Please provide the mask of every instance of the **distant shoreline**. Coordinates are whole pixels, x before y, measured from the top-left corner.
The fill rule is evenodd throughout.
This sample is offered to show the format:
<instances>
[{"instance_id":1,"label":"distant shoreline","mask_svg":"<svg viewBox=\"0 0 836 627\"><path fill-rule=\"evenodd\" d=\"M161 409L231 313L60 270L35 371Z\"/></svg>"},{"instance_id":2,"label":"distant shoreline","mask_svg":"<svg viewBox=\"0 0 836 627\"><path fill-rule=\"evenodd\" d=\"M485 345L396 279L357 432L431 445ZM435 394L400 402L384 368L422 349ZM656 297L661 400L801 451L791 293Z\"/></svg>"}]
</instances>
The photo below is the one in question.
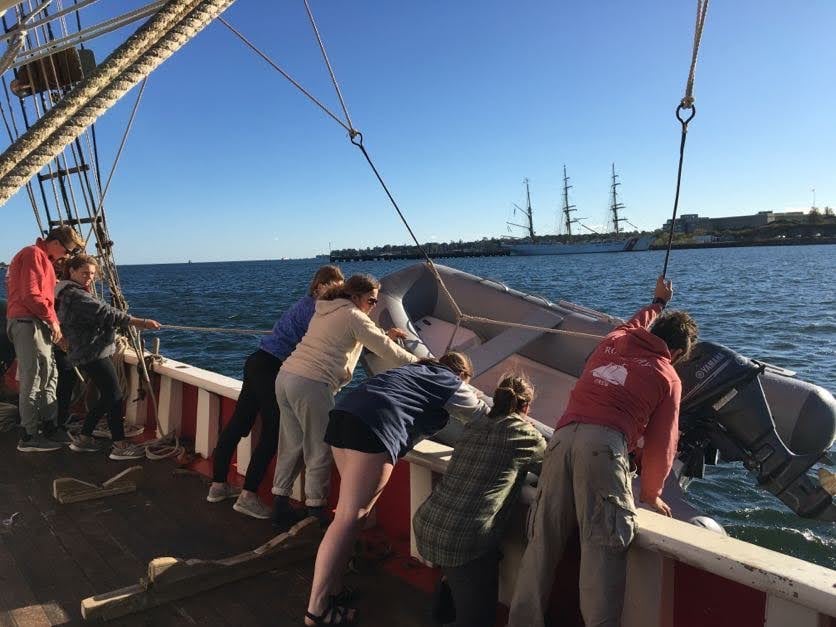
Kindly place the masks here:
<instances>
[{"instance_id":1,"label":"distant shoreline","mask_svg":"<svg viewBox=\"0 0 836 627\"><path fill-rule=\"evenodd\" d=\"M726 248L772 246L826 245L829 244L836 244L836 237L806 237L802 238L772 239L769 240L737 241L718 242L696 243L692 242L684 243L672 243L672 249ZM667 244L661 245L651 245L650 250L666 250Z\"/></svg>"}]
</instances>

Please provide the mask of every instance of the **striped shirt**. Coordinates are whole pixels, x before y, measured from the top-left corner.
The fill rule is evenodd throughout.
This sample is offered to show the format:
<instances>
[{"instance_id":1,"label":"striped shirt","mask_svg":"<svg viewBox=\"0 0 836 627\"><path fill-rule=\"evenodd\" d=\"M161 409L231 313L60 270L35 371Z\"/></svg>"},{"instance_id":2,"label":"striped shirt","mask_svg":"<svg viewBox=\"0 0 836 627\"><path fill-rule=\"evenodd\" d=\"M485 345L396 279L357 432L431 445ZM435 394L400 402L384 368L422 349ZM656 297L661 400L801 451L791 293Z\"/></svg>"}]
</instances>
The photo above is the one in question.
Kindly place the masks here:
<instances>
[{"instance_id":1,"label":"striped shirt","mask_svg":"<svg viewBox=\"0 0 836 627\"><path fill-rule=\"evenodd\" d=\"M423 558L438 566L447 567L460 566L479 557L499 544L521 490L527 472L539 473L546 447L546 440L528 421L516 414L498 418L485 417L466 424L463 437L458 441L445 475L428 499L416 512L413 522L419 552Z\"/></svg>"}]
</instances>

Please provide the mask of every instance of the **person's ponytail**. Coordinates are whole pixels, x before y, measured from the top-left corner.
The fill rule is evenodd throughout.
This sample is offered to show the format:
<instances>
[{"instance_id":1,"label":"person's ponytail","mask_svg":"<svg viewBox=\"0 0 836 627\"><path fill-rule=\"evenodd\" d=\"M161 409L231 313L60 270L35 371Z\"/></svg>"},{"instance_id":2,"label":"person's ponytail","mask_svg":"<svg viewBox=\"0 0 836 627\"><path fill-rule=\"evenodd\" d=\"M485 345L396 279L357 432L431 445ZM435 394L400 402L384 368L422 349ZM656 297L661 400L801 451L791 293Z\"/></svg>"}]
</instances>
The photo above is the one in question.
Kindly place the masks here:
<instances>
[{"instance_id":1,"label":"person's ponytail","mask_svg":"<svg viewBox=\"0 0 836 627\"><path fill-rule=\"evenodd\" d=\"M519 412L522 408L531 403L534 397L534 388L525 376L520 376L504 375L500 381L493 395L493 407L488 415L493 418L506 416L512 413Z\"/></svg>"}]
</instances>

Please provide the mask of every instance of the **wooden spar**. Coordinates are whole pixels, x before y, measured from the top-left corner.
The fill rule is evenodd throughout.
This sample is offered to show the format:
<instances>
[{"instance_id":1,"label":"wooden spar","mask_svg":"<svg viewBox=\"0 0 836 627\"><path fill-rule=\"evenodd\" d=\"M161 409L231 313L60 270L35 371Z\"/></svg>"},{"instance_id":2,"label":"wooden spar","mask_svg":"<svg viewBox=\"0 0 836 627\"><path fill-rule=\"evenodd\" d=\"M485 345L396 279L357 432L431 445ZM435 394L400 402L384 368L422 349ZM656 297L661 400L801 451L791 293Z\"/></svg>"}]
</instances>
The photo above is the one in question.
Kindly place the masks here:
<instances>
[{"instance_id":1,"label":"wooden spar","mask_svg":"<svg viewBox=\"0 0 836 627\"><path fill-rule=\"evenodd\" d=\"M287 532L279 535L257 548L231 557L217 560L184 559L168 557L156 558L149 563L146 577L140 579L140 583L106 593L81 600L81 612L84 619L105 621L148 609L274 569L287 566L306 559L313 559L322 535L318 519L309 517L294 526Z\"/></svg>"},{"instance_id":2,"label":"wooden spar","mask_svg":"<svg viewBox=\"0 0 836 627\"><path fill-rule=\"evenodd\" d=\"M137 484L134 480L138 472L142 471L142 466L137 465L126 469L99 485L73 478L58 478L53 481L53 496L60 504L66 504L96 499L109 496L133 492L137 490Z\"/></svg>"}]
</instances>

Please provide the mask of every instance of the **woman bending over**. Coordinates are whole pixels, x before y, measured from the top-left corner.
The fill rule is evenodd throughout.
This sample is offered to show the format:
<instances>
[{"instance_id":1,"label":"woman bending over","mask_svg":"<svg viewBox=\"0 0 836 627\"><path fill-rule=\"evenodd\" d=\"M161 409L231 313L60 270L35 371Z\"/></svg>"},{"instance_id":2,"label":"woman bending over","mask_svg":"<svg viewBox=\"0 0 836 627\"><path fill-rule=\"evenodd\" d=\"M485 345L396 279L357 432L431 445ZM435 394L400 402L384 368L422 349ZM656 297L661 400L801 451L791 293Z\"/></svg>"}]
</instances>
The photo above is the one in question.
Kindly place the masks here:
<instances>
[{"instance_id":1,"label":"woman bending over","mask_svg":"<svg viewBox=\"0 0 836 627\"><path fill-rule=\"evenodd\" d=\"M122 408L123 398L117 375L111 357L115 352L115 337L117 327L126 330L130 326L146 329L160 329L160 324L153 320L136 318L99 300L90 292L98 269L98 262L91 256L80 254L66 261L66 270L69 280L60 280L56 287L56 310L64 337L67 343L67 357L72 366L77 366L84 375L93 381L99 393L99 398L90 408L85 418L79 435L75 437L69 448L76 452L98 452L103 448L93 437L93 432L99 419L106 414L113 444L109 456L113 460L130 460L145 457L143 448L134 447L129 440L125 439Z\"/></svg>"},{"instance_id":2,"label":"woman bending over","mask_svg":"<svg viewBox=\"0 0 836 627\"><path fill-rule=\"evenodd\" d=\"M498 571L501 558L500 543L528 472L539 473L547 443L530 422L527 413L533 397L533 388L524 377L505 376L495 391L493 408L487 417L466 424L462 438L458 441L445 474L431 495L417 511L412 522L420 555L441 568L451 590L455 608L457 627L482 627L495 624L498 593Z\"/></svg>"},{"instance_id":3,"label":"woman bending over","mask_svg":"<svg viewBox=\"0 0 836 627\"><path fill-rule=\"evenodd\" d=\"M413 448L416 442L441 430L447 424L451 412L466 420L473 420L486 415L490 408L478 391L467 384L473 371L469 359L460 353L450 352L438 360L427 359L387 371L367 380L340 400L330 417L325 439L330 444L341 479L339 499L334 520L328 528L318 550L306 621L308 625L350 623L354 618L354 610L341 604L341 579L352 547L365 518L386 486L396 462Z\"/></svg>"},{"instance_id":4,"label":"woman bending over","mask_svg":"<svg viewBox=\"0 0 836 627\"><path fill-rule=\"evenodd\" d=\"M407 336L402 330L394 328L385 333L368 316L377 302L379 283L368 275L354 275L343 284L330 290L318 301L306 334L282 367L276 380L276 394L282 418L279 431L277 460L272 491L276 496L273 513L273 524L280 532L289 529L299 519L289 502L293 484L300 471L300 460L305 464L305 502L309 514L324 520L332 461L330 448L323 440L329 412L334 406L334 395L350 381L363 347L398 365L414 362L416 358L396 344L393 339Z\"/></svg>"},{"instance_id":5,"label":"woman bending over","mask_svg":"<svg viewBox=\"0 0 836 627\"><path fill-rule=\"evenodd\" d=\"M275 324L270 335L261 340L259 348L246 359L242 387L232 417L221 434L213 455L213 480L206 498L212 503L238 497L232 508L237 512L259 519L270 518L270 511L258 498L257 491L270 462L276 454L280 414L276 398L275 381L283 362L293 351L306 332L314 311L316 300L328 289L341 283L344 277L339 268L330 264L319 268L312 280L306 295L285 312ZM253 428L257 415L261 415L261 431L258 443L253 451L246 473L243 491L228 485L227 478L232 457L240 440L248 435Z\"/></svg>"}]
</instances>

